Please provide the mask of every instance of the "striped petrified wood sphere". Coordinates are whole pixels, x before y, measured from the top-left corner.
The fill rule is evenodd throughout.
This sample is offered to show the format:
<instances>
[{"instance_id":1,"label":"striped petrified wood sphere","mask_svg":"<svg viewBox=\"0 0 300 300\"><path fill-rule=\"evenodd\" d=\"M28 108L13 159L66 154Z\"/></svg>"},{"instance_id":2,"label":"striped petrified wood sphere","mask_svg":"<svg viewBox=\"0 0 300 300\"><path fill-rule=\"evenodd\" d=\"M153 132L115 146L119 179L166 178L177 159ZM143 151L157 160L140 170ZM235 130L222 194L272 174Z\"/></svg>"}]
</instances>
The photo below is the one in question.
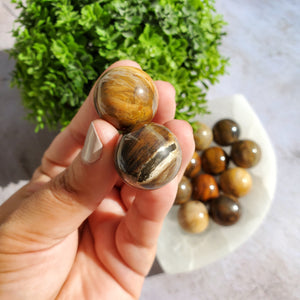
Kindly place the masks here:
<instances>
[{"instance_id":1,"label":"striped petrified wood sphere","mask_svg":"<svg viewBox=\"0 0 300 300\"><path fill-rule=\"evenodd\" d=\"M94 95L94 103L97 111L100 117L111 123L114 127L123 132L129 132L147 123L151 122L157 110L158 104L158 95L156 87L153 81L149 75L140 69L128 66L114 67L103 74L96 83Z\"/></svg>"},{"instance_id":2,"label":"striped petrified wood sphere","mask_svg":"<svg viewBox=\"0 0 300 300\"><path fill-rule=\"evenodd\" d=\"M137 130L123 135L116 148L115 157L115 162L116 168L123 180L127 183L135 187L143 189L156 189L170 182L177 174L181 165L182 156L180 146L175 136L170 130L163 126L155 123L151 123L145 125Z\"/></svg>"}]
</instances>

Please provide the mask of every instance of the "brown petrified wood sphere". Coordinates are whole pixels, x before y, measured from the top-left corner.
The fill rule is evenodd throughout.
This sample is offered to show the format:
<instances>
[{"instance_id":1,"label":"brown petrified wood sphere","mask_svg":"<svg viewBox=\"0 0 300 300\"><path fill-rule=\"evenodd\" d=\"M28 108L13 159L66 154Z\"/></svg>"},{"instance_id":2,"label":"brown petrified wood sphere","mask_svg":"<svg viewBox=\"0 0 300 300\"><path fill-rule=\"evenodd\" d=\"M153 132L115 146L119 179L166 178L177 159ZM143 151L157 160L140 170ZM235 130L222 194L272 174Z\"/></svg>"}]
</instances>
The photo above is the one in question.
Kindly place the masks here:
<instances>
[{"instance_id":1,"label":"brown petrified wood sphere","mask_svg":"<svg viewBox=\"0 0 300 300\"><path fill-rule=\"evenodd\" d=\"M196 176L200 172L201 168L201 159L198 153L196 152L195 151L185 171L185 176L192 178Z\"/></svg>"},{"instance_id":2,"label":"brown petrified wood sphere","mask_svg":"<svg viewBox=\"0 0 300 300\"><path fill-rule=\"evenodd\" d=\"M101 118L102 118L109 122L119 130L124 132L128 132L145 124L151 122L157 110L158 104L158 95L157 90L153 81L149 75L140 69L128 66L122 66L113 68L104 73L96 83L94 95L94 103L97 111Z\"/></svg>"},{"instance_id":3,"label":"brown petrified wood sphere","mask_svg":"<svg viewBox=\"0 0 300 300\"><path fill-rule=\"evenodd\" d=\"M210 147L203 151L202 155L201 156L202 167L203 171L210 174L217 175L224 171L227 167L229 162L229 157L224 150L220 147Z\"/></svg>"},{"instance_id":4,"label":"brown petrified wood sphere","mask_svg":"<svg viewBox=\"0 0 300 300\"><path fill-rule=\"evenodd\" d=\"M240 135L240 130L239 126L234 120L228 119L222 119L217 122L213 127L213 133L214 141L218 144L224 146L230 145L234 142L238 140Z\"/></svg>"},{"instance_id":5,"label":"brown petrified wood sphere","mask_svg":"<svg viewBox=\"0 0 300 300\"><path fill-rule=\"evenodd\" d=\"M125 182L135 187L143 189L156 189L166 184L174 178L177 174L181 165L182 157L181 149L176 137L170 130L163 126L155 123L151 123L143 126L137 130L126 134L120 139L115 152L115 166L120 175Z\"/></svg>"},{"instance_id":6,"label":"brown petrified wood sphere","mask_svg":"<svg viewBox=\"0 0 300 300\"><path fill-rule=\"evenodd\" d=\"M220 195L218 198L214 198L210 203L210 207L209 209L210 215L215 222L221 225L227 226L235 224L239 219L241 214L241 209L239 203L235 201L229 197L224 195Z\"/></svg>"},{"instance_id":7,"label":"brown petrified wood sphere","mask_svg":"<svg viewBox=\"0 0 300 300\"><path fill-rule=\"evenodd\" d=\"M200 151L201 150L203 150L209 147L213 139L213 134L211 129L206 124L199 122L197 122L197 129L194 133L194 137L196 149Z\"/></svg>"},{"instance_id":8,"label":"brown petrified wood sphere","mask_svg":"<svg viewBox=\"0 0 300 300\"><path fill-rule=\"evenodd\" d=\"M178 219L179 223L184 230L191 233L199 233L204 231L207 227L209 223L209 215L207 209L205 205L199 201L192 200L185 203L181 205L179 210L178 213Z\"/></svg>"},{"instance_id":9,"label":"brown petrified wood sphere","mask_svg":"<svg viewBox=\"0 0 300 300\"><path fill-rule=\"evenodd\" d=\"M183 176L178 186L177 192L174 204L182 204L190 200L192 193L192 184L190 180L185 176Z\"/></svg>"},{"instance_id":10,"label":"brown petrified wood sphere","mask_svg":"<svg viewBox=\"0 0 300 300\"><path fill-rule=\"evenodd\" d=\"M254 166L260 161L261 155L261 150L259 145L255 142L251 140L241 140L232 144L231 154L230 155L232 160L237 166L245 168L249 168Z\"/></svg>"},{"instance_id":11,"label":"brown petrified wood sphere","mask_svg":"<svg viewBox=\"0 0 300 300\"><path fill-rule=\"evenodd\" d=\"M240 197L246 195L250 190L252 186L252 178L250 174L245 169L238 167L234 167L236 168L229 169L224 172L220 175L220 186L222 190L225 194L232 195L236 197Z\"/></svg>"},{"instance_id":12,"label":"brown petrified wood sphere","mask_svg":"<svg viewBox=\"0 0 300 300\"><path fill-rule=\"evenodd\" d=\"M212 175L206 174L199 174L198 176L194 178L193 182L193 198L197 200L206 201L219 196L219 189L217 183L215 179Z\"/></svg>"}]
</instances>

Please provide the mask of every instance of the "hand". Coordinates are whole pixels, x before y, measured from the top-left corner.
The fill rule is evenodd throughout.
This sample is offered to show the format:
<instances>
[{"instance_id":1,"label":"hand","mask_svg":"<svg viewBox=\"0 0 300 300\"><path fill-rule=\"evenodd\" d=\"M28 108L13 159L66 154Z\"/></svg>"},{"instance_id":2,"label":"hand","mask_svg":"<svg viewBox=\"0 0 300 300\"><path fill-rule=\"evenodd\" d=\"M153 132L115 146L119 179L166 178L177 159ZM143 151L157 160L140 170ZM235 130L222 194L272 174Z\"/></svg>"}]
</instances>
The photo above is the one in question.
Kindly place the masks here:
<instances>
[{"instance_id":1,"label":"hand","mask_svg":"<svg viewBox=\"0 0 300 300\"><path fill-rule=\"evenodd\" d=\"M68 127L57 136L43 156L41 165L35 172L30 182L17 192L0 207L0 299L36 299L138 299L144 279L150 269L155 257L157 241L164 218L173 204L179 181L194 150L194 144L191 127L185 122L173 119L175 111L175 90L169 83L158 81L156 85L159 93L159 106L154 121L165 125L176 135L182 148L183 158L181 169L177 177L165 186L157 190L148 191L136 189L122 183L114 167L113 154L119 135L115 128L97 116L93 103L93 88L85 102ZM93 156L88 163L81 151L90 126L88 139L97 137L102 143L101 155L96 148ZM109 68L124 65L140 67L133 61L121 61L114 64Z\"/></svg>"}]
</instances>

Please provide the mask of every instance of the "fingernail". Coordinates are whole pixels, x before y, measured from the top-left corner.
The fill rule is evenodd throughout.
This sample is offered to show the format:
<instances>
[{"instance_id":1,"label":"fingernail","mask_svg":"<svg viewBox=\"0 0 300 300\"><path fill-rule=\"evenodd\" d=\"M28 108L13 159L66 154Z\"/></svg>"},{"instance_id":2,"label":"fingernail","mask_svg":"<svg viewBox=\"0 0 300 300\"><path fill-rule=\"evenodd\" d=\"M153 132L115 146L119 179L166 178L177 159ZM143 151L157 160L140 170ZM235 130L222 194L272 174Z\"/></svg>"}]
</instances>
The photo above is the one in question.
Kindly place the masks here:
<instances>
[{"instance_id":1,"label":"fingernail","mask_svg":"<svg viewBox=\"0 0 300 300\"><path fill-rule=\"evenodd\" d=\"M90 164L96 162L100 157L102 151L103 145L100 140L95 129L93 122L92 122L88 130L83 148L81 153L81 157L84 162Z\"/></svg>"}]
</instances>

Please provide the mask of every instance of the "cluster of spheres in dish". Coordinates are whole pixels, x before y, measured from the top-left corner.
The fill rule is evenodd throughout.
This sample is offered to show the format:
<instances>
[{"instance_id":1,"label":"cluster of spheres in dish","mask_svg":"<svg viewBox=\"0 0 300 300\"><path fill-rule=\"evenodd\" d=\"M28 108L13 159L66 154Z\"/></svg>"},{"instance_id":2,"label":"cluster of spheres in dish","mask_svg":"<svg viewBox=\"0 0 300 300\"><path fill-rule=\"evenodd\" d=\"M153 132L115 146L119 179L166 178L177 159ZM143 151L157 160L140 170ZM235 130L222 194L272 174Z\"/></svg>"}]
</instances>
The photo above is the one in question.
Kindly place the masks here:
<instances>
[{"instance_id":1,"label":"cluster of spheres in dish","mask_svg":"<svg viewBox=\"0 0 300 300\"><path fill-rule=\"evenodd\" d=\"M144 189L156 189L161 187L171 181L177 174L181 165L182 155L180 146L175 136L169 129L162 125L152 122L158 107L158 93L155 84L149 75L145 72L138 68L127 66L111 68L103 74L96 83L94 94L94 103L96 110L101 118L112 124L121 134L115 152L115 165L118 172L122 179L128 184L137 188Z\"/></svg>"},{"instance_id":2,"label":"cluster of spheres in dish","mask_svg":"<svg viewBox=\"0 0 300 300\"><path fill-rule=\"evenodd\" d=\"M175 200L174 205L180 205L178 212L178 219L179 223L184 230L191 233L200 233L206 230L211 219L218 224L224 226L229 226L235 224L240 218L242 210L240 198L251 192L252 184L252 178L248 170L258 164L261 158L261 150L259 146L255 141L247 139L240 139L240 127L238 123L231 119L221 119L214 124L212 129L203 123L198 122L197 129L194 133L195 144L196 148L193 156L178 187L177 195Z\"/></svg>"}]
</instances>

